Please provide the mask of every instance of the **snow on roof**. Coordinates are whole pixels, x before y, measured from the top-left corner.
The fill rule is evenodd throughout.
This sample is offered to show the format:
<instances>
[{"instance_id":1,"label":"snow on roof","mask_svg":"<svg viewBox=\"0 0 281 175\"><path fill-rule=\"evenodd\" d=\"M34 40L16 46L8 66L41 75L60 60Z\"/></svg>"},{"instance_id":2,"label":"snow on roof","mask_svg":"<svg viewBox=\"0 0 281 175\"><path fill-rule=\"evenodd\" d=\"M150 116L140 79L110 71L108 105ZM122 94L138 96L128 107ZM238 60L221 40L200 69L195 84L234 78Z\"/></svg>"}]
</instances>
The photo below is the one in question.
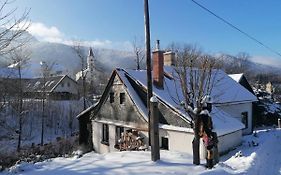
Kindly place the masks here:
<instances>
[{"instance_id":1,"label":"snow on roof","mask_svg":"<svg viewBox=\"0 0 281 175\"><path fill-rule=\"evenodd\" d=\"M178 94L177 93L175 90L180 88L179 85L174 83L174 81L168 78L165 78L165 85L164 90L162 89L156 88L153 84L153 94L158 97L158 99L168 105L184 117L186 120L191 121L192 121L191 117L188 115L186 113L180 104L177 103L177 99L176 98ZM128 71L128 75L136 81L140 83L142 86L146 87L146 70L126 70L127 73ZM177 88L174 87L176 86Z\"/></svg>"},{"instance_id":2,"label":"snow on roof","mask_svg":"<svg viewBox=\"0 0 281 175\"><path fill-rule=\"evenodd\" d=\"M164 124L159 124L159 128L168 130L185 132L192 133L194 132L192 128L188 128L184 127L175 126Z\"/></svg>"},{"instance_id":3,"label":"snow on roof","mask_svg":"<svg viewBox=\"0 0 281 175\"><path fill-rule=\"evenodd\" d=\"M239 121L233 117L228 113L216 107L213 107L211 114L214 130L217 134L219 136L225 135L242 129L246 127ZM168 130L172 130L184 132L193 133L193 129L191 128L180 127L176 126L161 124L159 124L159 128Z\"/></svg>"},{"instance_id":4,"label":"snow on roof","mask_svg":"<svg viewBox=\"0 0 281 175\"><path fill-rule=\"evenodd\" d=\"M213 107L212 110L211 114L210 114L212 118L214 130L217 134L219 136L223 135L240 130L246 127L243 124L235 118L228 113L216 107Z\"/></svg>"},{"instance_id":5,"label":"snow on roof","mask_svg":"<svg viewBox=\"0 0 281 175\"><path fill-rule=\"evenodd\" d=\"M241 74L229 74L230 77L237 82L239 82L241 79L243 75L243 73L239 73Z\"/></svg>"},{"instance_id":6,"label":"snow on roof","mask_svg":"<svg viewBox=\"0 0 281 175\"><path fill-rule=\"evenodd\" d=\"M49 77L44 79L45 78L39 78L27 79L23 79L24 86L23 90L25 91L23 92L39 92L43 91L44 87L46 92L52 92L53 90L56 86L65 76L60 75L60 76ZM44 80L45 82L45 88L44 85Z\"/></svg>"},{"instance_id":7,"label":"snow on roof","mask_svg":"<svg viewBox=\"0 0 281 175\"><path fill-rule=\"evenodd\" d=\"M221 70L215 70L212 72L213 86L210 95L214 104L234 103L241 102L250 102L257 101L256 97L246 89L227 75L226 73ZM169 77L163 76L165 77L164 82L164 89L160 89L154 86L153 87L153 91L155 95L164 101L171 106L177 107L176 108L181 110L181 106L177 103L180 101L183 101L183 97L179 81L175 81ZM146 88L146 70L126 70L131 77L140 83ZM175 75L175 71L173 67L169 66L165 66L165 72L171 75Z\"/></svg>"}]
</instances>

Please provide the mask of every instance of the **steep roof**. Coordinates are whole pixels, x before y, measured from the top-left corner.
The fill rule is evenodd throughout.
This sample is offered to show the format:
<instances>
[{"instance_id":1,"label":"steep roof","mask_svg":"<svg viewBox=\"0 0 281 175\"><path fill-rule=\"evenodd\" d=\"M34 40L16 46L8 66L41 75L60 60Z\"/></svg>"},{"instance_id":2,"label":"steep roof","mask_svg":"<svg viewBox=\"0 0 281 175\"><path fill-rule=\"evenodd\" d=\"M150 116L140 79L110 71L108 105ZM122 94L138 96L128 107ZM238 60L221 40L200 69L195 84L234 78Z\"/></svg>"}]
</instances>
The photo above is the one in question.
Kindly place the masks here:
<instances>
[{"instance_id":1,"label":"steep roof","mask_svg":"<svg viewBox=\"0 0 281 175\"><path fill-rule=\"evenodd\" d=\"M224 72L221 70L213 70L212 73L212 77L213 87L209 95L212 97L213 104L237 103L253 102L257 100L256 96L251 93L238 83L231 78ZM165 69L164 84L164 88L160 89L154 86L153 87L154 94L159 97L172 106L180 107L177 101L183 101L183 97L180 86L180 82L172 78L176 75L174 68L170 66L165 66L164 71ZM142 85L146 87L146 70L126 70L132 77Z\"/></svg>"},{"instance_id":2,"label":"steep roof","mask_svg":"<svg viewBox=\"0 0 281 175\"><path fill-rule=\"evenodd\" d=\"M232 115L216 107L213 107L212 110L211 114L214 130L217 134L219 136L234 132L242 129L245 128L245 125L243 124L235 118L231 116Z\"/></svg>"}]
</instances>

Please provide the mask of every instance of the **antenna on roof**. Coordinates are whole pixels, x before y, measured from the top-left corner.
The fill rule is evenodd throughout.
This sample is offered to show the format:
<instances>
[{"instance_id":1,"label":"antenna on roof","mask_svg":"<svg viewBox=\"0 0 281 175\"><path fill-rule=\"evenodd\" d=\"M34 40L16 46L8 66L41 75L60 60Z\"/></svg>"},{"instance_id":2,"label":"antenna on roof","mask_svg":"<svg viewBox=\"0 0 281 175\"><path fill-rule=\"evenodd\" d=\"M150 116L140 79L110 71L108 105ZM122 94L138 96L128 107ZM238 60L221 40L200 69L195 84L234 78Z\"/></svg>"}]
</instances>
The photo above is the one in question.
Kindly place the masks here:
<instances>
[{"instance_id":1,"label":"antenna on roof","mask_svg":"<svg viewBox=\"0 0 281 175\"><path fill-rule=\"evenodd\" d=\"M160 49L160 40L156 40L156 49L154 50L159 51Z\"/></svg>"}]
</instances>

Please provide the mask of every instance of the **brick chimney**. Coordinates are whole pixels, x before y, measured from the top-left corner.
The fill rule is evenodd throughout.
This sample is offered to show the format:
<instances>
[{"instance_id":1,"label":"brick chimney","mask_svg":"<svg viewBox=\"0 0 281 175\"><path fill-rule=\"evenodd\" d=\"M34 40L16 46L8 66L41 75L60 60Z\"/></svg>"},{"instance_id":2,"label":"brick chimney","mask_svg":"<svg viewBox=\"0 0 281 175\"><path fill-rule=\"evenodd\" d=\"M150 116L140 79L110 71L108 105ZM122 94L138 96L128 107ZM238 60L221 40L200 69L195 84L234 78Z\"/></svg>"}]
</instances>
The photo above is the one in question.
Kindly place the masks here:
<instances>
[{"instance_id":1,"label":"brick chimney","mask_svg":"<svg viewBox=\"0 0 281 175\"><path fill-rule=\"evenodd\" d=\"M169 66L175 66L175 53L171 51L167 51L169 52L165 52L164 55L164 65Z\"/></svg>"},{"instance_id":2,"label":"brick chimney","mask_svg":"<svg viewBox=\"0 0 281 175\"><path fill-rule=\"evenodd\" d=\"M153 83L156 87L161 88L163 88L164 74L164 60L163 51L160 50L160 43L157 39L156 48L153 52Z\"/></svg>"}]
</instances>

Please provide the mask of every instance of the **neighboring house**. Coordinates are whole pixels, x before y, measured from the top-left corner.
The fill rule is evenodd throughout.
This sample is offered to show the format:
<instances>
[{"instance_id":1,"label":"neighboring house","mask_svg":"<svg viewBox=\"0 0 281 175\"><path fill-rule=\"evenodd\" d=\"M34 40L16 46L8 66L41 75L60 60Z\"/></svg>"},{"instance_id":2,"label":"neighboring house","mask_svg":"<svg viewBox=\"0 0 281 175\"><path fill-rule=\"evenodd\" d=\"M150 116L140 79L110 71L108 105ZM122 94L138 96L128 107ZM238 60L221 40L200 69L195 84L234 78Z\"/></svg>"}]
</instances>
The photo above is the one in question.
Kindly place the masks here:
<instances>
[{"instance_id":1,"label":"neighboring house","mask_svg":"<svg viewBox=\"0 0 281 175\"><path fill-rule=\"evenodd\" d=\"M146 101L146 94L147 90L146 81L146 70L134 70L116 69L113 72L99 102L87 109L77 116L80 126L79 144L83 146L88 146L98 152L103 153L114 151L118 151L115 146L120 138L123 131L130 130L134 130L138 132L140 136L144 138L144 142L148 145L148 121ZM165 53L163 62L163 52L158 50L153 52L153 81L158 83L153 85L153 94L158 98L160 111L159 122L159 139L161 148L175 151L186 152L192 154L192 141L194 136L192 126L193 122L191 117L183 110L183 106L175 102L176 97L181 98L179 86L179 82L176 82L173 76L173 66L164 66L163 64L173 65L173 54ZM213 109L211 113L215 131L217 132L219 140L219 149L220 153L225 152L240 144L242 140L242 132L246 134L251 133L252 129L252 102L257 101L256 97L222 71L216 70L213 77L214 85L210 95L213 100Z\"/></svg>"},{"instance_id":2,"label":"neighboring house","mask_svg":"<svg viewBox=\"0 0 281 175\"><path fill-rule=\"evenodd\" d=\"M62 75L64 76L57 76L45 78L23 79L24 86L23 87L23 91L26 98L41 98L44 91L46 93L47 97L47 98L51 99L60 100L64 100L77 99L78 97L78 90L77 83L73 79L66 75Z\"/></svg>"},{"instance_id":3,"label":"neighboring house","mask_svg":"<svg viewBox=\"0 0 281 175\"><path fill-rule=\"evenodd\" d=\"M273 94L274 90L273 86L271 82L268 82L266 85L266 92L268 92L271 96Z\"/></svg>"},{"instance_id":4,"label":"neighboring house","mask_svg":"<svg viewBox=\"0 0 281 175\"><path fill-rule=\"evenodd\" d=\"M35 78L25 79L27 78L22 79L21 84L22 82L23 92L24 98L35 98L40 99L43 97L44 91L46 95L46 98L56 100L63 100L78 99L78 87L77 83L73 79L66 75L62 75L64 76L54 76L46 78ZM0 78L0 81L2 85L1 88L11 95L9 96L14 96L18 94L19 92L19 79L17 78Z\"/></svg>"},{"instance_id":5,"label":"neighboring house","mask_svg":"<svg viewBox=\"0 0 281 175\"><path fill-rule=\"evenodd\" d=\"M241 74L229 74L230 77L237 82L247 89L248 91L255 95L255 94L251 86L243 73L239 73Z\"/></svg>"}]
</instances>

